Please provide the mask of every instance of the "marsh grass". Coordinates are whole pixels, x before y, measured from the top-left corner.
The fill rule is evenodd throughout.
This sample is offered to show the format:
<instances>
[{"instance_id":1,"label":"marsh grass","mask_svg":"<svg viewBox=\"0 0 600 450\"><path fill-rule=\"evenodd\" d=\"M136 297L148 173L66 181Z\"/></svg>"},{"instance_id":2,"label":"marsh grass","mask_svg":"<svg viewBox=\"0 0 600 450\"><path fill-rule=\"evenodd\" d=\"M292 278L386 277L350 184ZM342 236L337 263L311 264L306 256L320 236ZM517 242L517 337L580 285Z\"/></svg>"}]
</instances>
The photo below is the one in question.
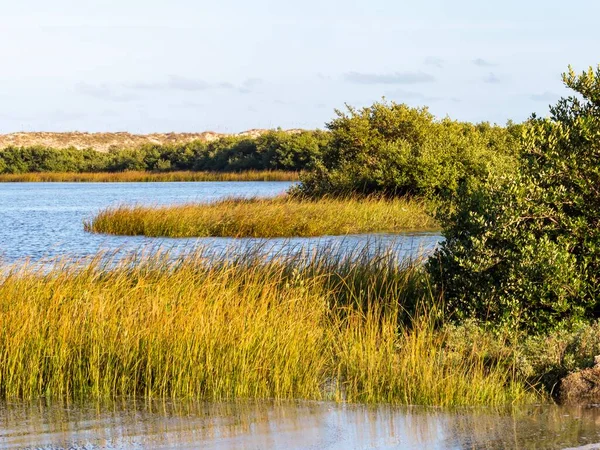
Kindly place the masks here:
<instances>
[{"instance_id":1,"label":"marsh grass","mask_svg":"<svg viewBox=\"0 0 600 450\"><path fill-rule=\"evenodd\" d=\"M230 198L215 202L159 207L133 206L123 205L102 210L91 220L84 224L86 231L122 235L137 235L169 237L296 237L369 233L393 233L415 230L434 230L438 225L428 212L424 201L405 199L362 198L340 198L302 199L286 195L275 198L254 199Z\"/></svg>"},{"instance_id":2,"label":"marsh grass","mask_svg":"<svg viewBox=\"0 0 600 450\"><path fill-rule=\"evenodd\" d=\"M382 402L447 406L460 405L497 405L532 401L536 396L515 379L510 364L487 364L480 351L464 349L459 354L445 350L445 334L434 326L440 316L419 263L398 263L393 256L369 253L347 257L325 251L297 256L283 255L267 258L251 252L233 257L209 258L199 250L176 258L158 254L111 261L100 255L90 261L57 261L52 267L28 265L2 267L0 290L0 396L8 399L46 397L75 398L110 398L118 396L144 396L148 398L194 398L217 401L239 399L331 399L355 402Z\"/></svg>"},{"instance_id":3,"label":"marsh grass","mask_svg":"<svg viewBox=\"0 0 600 450\"><path fill-rule=\"evenodd\" d=\"M0 182L175 182L232 181L297 181L299 177L299 172L281 171L266 171L219 172L176 171L168 172L160 172L138 171L82 173L56 172L38 172L18 174L0 174Z\"/></svg>"}]
</instances>

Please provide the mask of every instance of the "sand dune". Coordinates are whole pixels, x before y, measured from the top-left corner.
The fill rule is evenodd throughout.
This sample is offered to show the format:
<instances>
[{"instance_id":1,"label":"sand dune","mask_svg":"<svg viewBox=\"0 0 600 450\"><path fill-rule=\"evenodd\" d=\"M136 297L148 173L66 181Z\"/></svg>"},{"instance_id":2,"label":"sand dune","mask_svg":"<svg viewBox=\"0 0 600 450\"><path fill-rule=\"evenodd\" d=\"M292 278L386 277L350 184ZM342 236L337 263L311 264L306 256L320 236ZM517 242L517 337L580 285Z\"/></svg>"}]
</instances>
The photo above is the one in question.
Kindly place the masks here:
<instances>
[{"instance_id":1,"label":"sand dune","mask_svg":"<svg viewBox=\"0 0 600 450\"><path fill-rule=\"evenodd\" d=\"M137 148L147 143L164 144L185 143L196 140L208 142L227 136L240 136L257 137L269 131L265 129L252 129L240 133L232 134L226 134L209 131L197 133L157 133L142 135L125 132L103 133L71 132L20 132L8 134L0 134L0 149L12 146L22 147L39 145L47 147L58 148L74 147L79 149L88 148L93 148L98 151L107 152L112 148ZM301 130L286 130L291 134Z\"/></svg>"}]
</instances>

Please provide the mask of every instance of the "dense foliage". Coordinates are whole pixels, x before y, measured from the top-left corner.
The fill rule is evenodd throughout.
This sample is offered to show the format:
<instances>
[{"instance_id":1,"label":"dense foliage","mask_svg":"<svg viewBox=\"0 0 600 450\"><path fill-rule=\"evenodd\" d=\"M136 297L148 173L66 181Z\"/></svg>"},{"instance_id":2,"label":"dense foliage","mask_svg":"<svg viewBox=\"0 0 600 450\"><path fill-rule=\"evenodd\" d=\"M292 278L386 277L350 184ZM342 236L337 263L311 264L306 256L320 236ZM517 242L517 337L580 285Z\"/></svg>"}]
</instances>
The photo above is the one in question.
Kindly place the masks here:
<instances>
[{"instance_id":1,"label":"dense foliage","mask_svg":"<svg viewBox=\"0 0 600 450\"><path fill-rule=\"evenodd\" d=\"M272 131L255 138L228 137L209 142L197 141L185 144L168 145L150 144L137 149L114 149L107 153L98 152L92 149L79 150L74 148L56 149L41 147L29 147L25 148L9 147L0 151L0 173L55 172L117 172L134 170L159 171L184 170L205 171L280 170L302 170L319 158L323 147L327 145L329 133L319 131L305 131L297 133L288 133L281 131Z\"/></svg>"},{"instance_id":2,"label":"dense foliage","mask_svg":"<svg viewBox=\"0 0 600 450\"><path fill-rule=\"evenodd\" d=\"M519 126L510 124L506 127L493 126L486 123L476 124L458 122L448 119L438 120L425 108L411 108L404 104L388 103L383 101L361 109L347 107L347 112L336 111L337 117L325 126L331 131L331 142L324 150L321 158L303 177L299 192L309 196L383 193L387 195L426 195L453 194L461 184L486 178L492 171L505 172L514 166L513 161L518 145Z\"/></svg>"},{"instance_id":3,"label":"dense foliage","mask_svg":"<svg viewBox=\"0 0 600 450\"><path fill-rule=\"evenodd\" d=\"M527 329L543 330L567 320L587 319L600 316L600 67L595 72L591 69L578 76L571 70L563 76L564 83L579 95L561 99L551 110L551 117L546 119L533 117L525 131L519 172L515 175L499 177L459 199L456 210L444 218L446 240L429 264L430 271L444 290L447 308L459 317L472 316Z\"/></svg>"}]
</instances>

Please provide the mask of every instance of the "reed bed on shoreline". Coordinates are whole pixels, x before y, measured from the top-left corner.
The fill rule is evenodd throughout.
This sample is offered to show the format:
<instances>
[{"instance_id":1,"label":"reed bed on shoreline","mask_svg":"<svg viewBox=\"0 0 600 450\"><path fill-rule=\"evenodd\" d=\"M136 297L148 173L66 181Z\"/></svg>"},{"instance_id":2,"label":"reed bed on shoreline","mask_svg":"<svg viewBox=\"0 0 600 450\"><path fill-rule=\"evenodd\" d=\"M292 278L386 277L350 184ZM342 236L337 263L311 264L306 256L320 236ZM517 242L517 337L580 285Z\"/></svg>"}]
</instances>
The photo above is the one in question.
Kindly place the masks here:
<instances>
[{"instance_id":1,"label":"reed bed on shoreline","mask_svg":"<svg viewBox=\"0 0 600 450\"><path fill-rule=\"evenodd\" d=\"M43 172L16 174L0 174L0 182L192 182L215 181L297 181L299 177L299 172L281 171L255 171L233 172L207 172L185 171L159 172L135 171L127 171L123 172L68 173Z\"/></svg>"},{"instance_id":2,"label":"reed bed on shoreline","mask_svg":"<svg viewBox=\"0 0 600 450\"><path fill-rule=\"evenodd\" d=\"M210 203L200 203L160 207L130 206L125 205L104 209L84 224L85 231L121 235L141 235L157 237L297 237L370 233L394 233L415 230L424 231L437 229L437 223L427 212L427 207L423 201L406 199L354 198L341 199L333 198L323 198L316 200L297 198L285 195L274 198L254 198L250 199L232 198Z\"/></svg>"},{"instance_id":3,"label":"reed bed on shoreline","mask_svg":"<svg viewBox=\"0 0 600 450\"><path fill-rule=\"evenodd\" d=\"M324 399L355 402L381 402L446 406L469 405L499 405L530 402L537 397L516 380L509 364L488 363L481 348L462 349L460 355L445 348L446 334L434 326L439 317L421 265L415 262L400 263L380 252L346 257L322 250L310 255L265 258L251 252L231 258L223 257L209 260L199 251L173 259L159 254L107 263L101 255L88 262L57 262L53 268L25 265L2 268L0 290L0 397L7 399L30 399L42 396L58 398L110 398L118 396L144 396L148 398L196 398L214 401L241 399Z\"/></svg>"}]
</instances>

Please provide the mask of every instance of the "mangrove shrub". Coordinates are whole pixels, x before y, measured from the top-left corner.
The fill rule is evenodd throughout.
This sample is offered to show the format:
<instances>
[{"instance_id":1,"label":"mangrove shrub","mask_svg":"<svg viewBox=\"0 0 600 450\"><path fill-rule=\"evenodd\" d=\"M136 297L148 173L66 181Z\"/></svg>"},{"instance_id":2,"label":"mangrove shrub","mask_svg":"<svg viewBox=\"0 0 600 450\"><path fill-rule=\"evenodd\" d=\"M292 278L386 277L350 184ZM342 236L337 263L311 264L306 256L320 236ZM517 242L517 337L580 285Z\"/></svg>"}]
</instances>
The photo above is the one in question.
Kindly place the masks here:
<instances>
[{"instance_id":1,"label":"mangrove shrub","mask_svg":"<svg viewBox=\"0 0 600 450\"><path fill-rule=\"evenodd\" d=\"M424 196L454 194L462 183L486 178L491 171L510 171L517 146L516 126L503 127L493 126L486 123L479 124L463 123L448 119L438 120L425 108L412 108L403 104L389 103L382 101L358 110L347 105L347 112L336 111L337 117L326 125L331 134L331 142L323 151L322 156L302 178L302 182L297 191L308 196L365 194L381 194L397 196L412 195Z\"/></svg>"},{"instance_id":2,"label":"mangrove shrub","mask_svg":"<svg viewBox=\"0 0 600 450\"><path fill-rule=\"evenodd\" d=\"M564 84L576 94L562 99L550 109L550 118L532 117L524 131L518 172L514 175L497 176L491 181L460 197L453 212L442 218L446 240L429 262L429 269L444 293L447 308L458 317L469 316L526 329L543 330L562 322L600 317L600 68L576 75L571 68L563 77Z\"/></svg>"}]
</instances>

